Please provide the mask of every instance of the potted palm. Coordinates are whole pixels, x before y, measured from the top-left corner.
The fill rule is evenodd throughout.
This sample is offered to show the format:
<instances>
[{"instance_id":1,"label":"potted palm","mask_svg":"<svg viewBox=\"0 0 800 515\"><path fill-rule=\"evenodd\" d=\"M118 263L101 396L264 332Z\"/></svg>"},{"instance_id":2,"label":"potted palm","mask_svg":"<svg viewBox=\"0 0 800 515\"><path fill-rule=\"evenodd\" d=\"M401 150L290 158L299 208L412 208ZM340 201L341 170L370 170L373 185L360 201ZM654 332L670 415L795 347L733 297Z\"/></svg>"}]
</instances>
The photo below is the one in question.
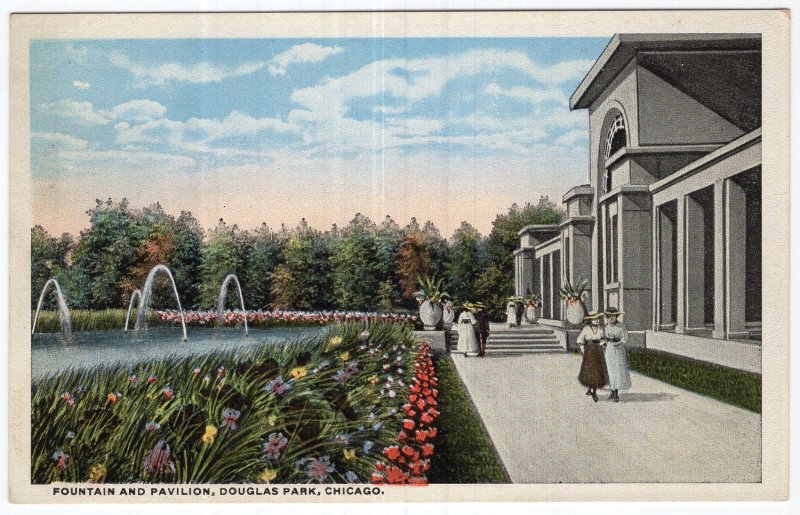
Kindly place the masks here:
<instances>
[{"instance_id":1,"label":"potted palm","mask_svg":"<svg viewBox=\"0 0 800 515\"><path fill-rule=\"evenodd\" d=\"M539 317L539 310L541 306L541 302L538 295L529 292L527 296L524 298L524 302L525 308L524 314L526 321L530 324L534 324L538 321Z\"/></svg>"},{"instance_id":2,"label":"potted palm","mask_svg":"<svg viewBox=\"0 0 800 515\"><path fill-rule=\"evenodd\" d=\"M420 318L424 325L425 330L434 330L442 318L443 312L443 302L451 297L448 294L442 291L443 278L430 277L426 275L425 277L418 276L418 282L420 286L420 290L415 293L415 297L419 305Z\"/></svg>"},{"instance_id":3,"label":"potted palm","mask_svg":"<svg viewBox=\"0 0 800 515\"><path fill-rule=\"evenodd\" d=\"M582 323L586 312L584 301L586 294L586 286L588 281L579 277L574 284L565 277L560 290L560 295L565 304L565 317L568 322L573 325L578 325Z\"/></svg>"}]
</instances>

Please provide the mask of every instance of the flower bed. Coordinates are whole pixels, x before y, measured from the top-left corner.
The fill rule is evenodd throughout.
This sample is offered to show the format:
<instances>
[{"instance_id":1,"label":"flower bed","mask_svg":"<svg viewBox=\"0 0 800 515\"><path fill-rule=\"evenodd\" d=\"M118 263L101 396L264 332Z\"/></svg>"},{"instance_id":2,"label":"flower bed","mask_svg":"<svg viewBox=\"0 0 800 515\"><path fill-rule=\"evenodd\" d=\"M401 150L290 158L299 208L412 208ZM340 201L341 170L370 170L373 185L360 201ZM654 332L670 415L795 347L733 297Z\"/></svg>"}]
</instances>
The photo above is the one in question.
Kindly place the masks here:
<instances>
[{"instance_id":1,"label":"flower bed","mask_svg":"<svg viewBox=\"0 0 800 515\"><path fill-rule=\"evenodd\" d=\"M261 310L248 310L244 312L237 310L227 310L223 313L222 326L232 326L243 324L246 316L248 325L252 327L259 327L263 328L274 327L321 325L336 323L358 322L363 323L404 323L413 324L417 319L416 315L404 314L368 312L344 311L302 311L280 310L267 311ZM187 325L204 326L211 326L219 324L217 311L184 311L184 317ZM155 313L162 324L181 324L180 312L176 310L159 310Z\"/></svg>"},{"instance_id":2,"label":"flower bed","mask_svg":"<svg viewBox=\"0 0 800 515\"><path fill-rule=\"evenodd\" d=\"M32 383L32 478L34 483L67 482L291 483L358 482L375 481L375 471L388 471L386 482L397 483L393 467L399 468L406 483L424 483L436 430L430 427L436 417L436 385L428 345L417 346L407 324L372 324L365 330L363 324L339 324L319 336L282 345L266 345L243 352L229 351L198 356L143 362L130 368L117 366L68 371ZM404 440L402 461L388 451Z\"/></svg>"},{"instance_id":3,"label":"flower bed","mask_svg":"<svg viewBox=\"0 0 800 515\"><path fill-rule=\"evenodd\" d=\"M383 448L383 454L390 463L377 462L371 480L373 484L399 484L428 485L428 480L426 474L430 467L430 461L434 451L432 440L436 437L437 429L432 426L440 414L437 409L438 385L432 360L432 353L429 345L425 343L421 347L415 365L415 374L408 388L408 402L402 407L405 418L397 437L397 444Z\"/></svg>"}]
</instances>

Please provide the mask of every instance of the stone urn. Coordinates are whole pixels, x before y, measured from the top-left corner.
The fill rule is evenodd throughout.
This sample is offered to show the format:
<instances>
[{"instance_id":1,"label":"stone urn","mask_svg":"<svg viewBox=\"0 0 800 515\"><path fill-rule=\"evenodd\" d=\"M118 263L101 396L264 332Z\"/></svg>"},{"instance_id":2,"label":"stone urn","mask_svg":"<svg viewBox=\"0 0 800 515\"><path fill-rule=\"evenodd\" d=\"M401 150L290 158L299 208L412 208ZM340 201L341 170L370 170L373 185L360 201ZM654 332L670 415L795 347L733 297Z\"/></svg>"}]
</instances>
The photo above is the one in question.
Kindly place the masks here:
<instances>
[{"instance_id":1,"label":"stone urn","mask_svg":"<svg viewBox=\"0 0 800 515\"><path fill-rule=\"evenodd\" d=\"M430 331L434 330L443 316L443 310L442 305L429 299L425 299L420 305L419 310L420 318L424 325L424 329Z\"/></svg>"},{"instance_id":2,"label":"stone urn","mask_svg":"<svg viewBox=\"0 0 800 515\"><path fill-rule=\"evenodd\" d=\"M455 318L455 310L452 302L448 302L444 303L443 308L442 321L445 326L451 326Z\"/></svg>"},{"instance_id":3,"label":"stone urn","mask_svg":"<svg viewBox=\"0 0 800 515\"><path fill-rule=\"evenodd\" d=\"M539 308L533 305L528 305L525 310L524 314L526 322L529 324L534 324L538 321L539 317Z\"/></svg>"},{"instance_id":4,"label":"stone urn","mask_svg":"<svg viewBox=\"0 0 800 515\"><path fill-rule=\"evenodd\" d=\"M582 300L575 300L566 302L565 317L566 321L573 325L580 325L583 321L586 311Z\"/></svg>"}]
</instances>

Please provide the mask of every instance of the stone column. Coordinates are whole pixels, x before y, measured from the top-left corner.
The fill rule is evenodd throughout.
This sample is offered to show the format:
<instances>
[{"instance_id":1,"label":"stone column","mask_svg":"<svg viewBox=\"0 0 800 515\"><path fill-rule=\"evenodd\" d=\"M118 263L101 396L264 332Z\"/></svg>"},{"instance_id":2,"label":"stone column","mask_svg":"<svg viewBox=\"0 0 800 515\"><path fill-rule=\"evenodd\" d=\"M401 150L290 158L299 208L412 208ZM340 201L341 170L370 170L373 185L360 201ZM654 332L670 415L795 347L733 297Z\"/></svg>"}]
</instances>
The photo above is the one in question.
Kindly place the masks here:
<instances>
[{"instance_id":1,"label":"stone column","mask_svg":"<svg viewBox=\"0 0 800 515\"><path fill-rule=\"evenodd\" d=\"M680 334L685 333L686 327L686 221L685 196L682 195L677 198L677 250L675 258L677 261L677 302L676 325L675 332Z\"/></svg>"},{"instance_id":2,"label":"stone column","mask_svg":"<svg viewBox=\"0 0 800 515\"><path fill-rule=\"evenodd\" d=\"M672 271L676 257L673 254L673 234L674 222L659 208L659 243L658 247L659 263L658 271L659 275L659 292L660 316L658 322L659 326L667 322L675 322L675 314L673 311L672 299L675 289L672 278Z\"/></svg>"},{"instance_id":3,"label":"stone column","mask_svg":"<svg viewBox=\"0 0 800 515\"><path fill-rule=\"evenodd\" d=\"M660 226L660 211L657 206L653 205L651 210L652 224L652 285L653 296L652 297L652 329L656 331L659 330L659 323L661 315L661 304L660 297L661 293L660 276Z\"/></svg>"},{"instance_id":4,"label":"stone column","mask_svg":"<svg viewBox=\"0 0 800 515\"><path fill-rule=\"evenodd\" d=\"M686 241L685 239L686 257L685 273L686 281L686 330L704 329L705 319L705 241L704 210L702 205L690 196L685 196L685 205Z\"/></svg>"},{"instance_id":5,"label":"stone column","mask_svg":"<svg viewBox=\"0 0 800 515\"><path fill-rule=\"evenodd\" d=\"M725 233L722 229L726 227L725 220L725 189L724 178L714 182L714 261L714 271L715 299L714 306L714 327L712 335L715 338L725 338L726 334L725 321L725 305L726 301L725 288L726 277L725 254Z\"/></svg>"},{"instance_id":6,"label":"stone column","mask_svg":"<svg viewBox=\"0 0 800 515\"><path fill-rule=\"evenodd\" d=\"M746 264L746 195L743 189L733 180L729 179L726 182L726 209L725 216L726 220L725 231L727 268L726 273L726 284L727 326L726 337L730 339L739 338L745 338L749 335L745 327L746 280L745 282Z\"/></svg>"}]
</instances>

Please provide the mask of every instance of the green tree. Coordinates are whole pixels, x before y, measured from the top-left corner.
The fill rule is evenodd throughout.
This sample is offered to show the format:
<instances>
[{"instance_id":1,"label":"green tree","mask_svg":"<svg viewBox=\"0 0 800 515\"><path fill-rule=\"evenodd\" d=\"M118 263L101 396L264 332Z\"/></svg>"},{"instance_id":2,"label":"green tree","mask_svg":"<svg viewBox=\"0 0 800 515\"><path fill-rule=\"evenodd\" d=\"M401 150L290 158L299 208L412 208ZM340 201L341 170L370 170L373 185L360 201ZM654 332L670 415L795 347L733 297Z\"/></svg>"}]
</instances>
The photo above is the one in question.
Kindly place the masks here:
<instances>
[{"instance_id":1,"label":"green tree","mask_svg":"<svg viewBox=\"0 0 800 515\"><path fill-rule=\"evenodd\" d=\"M219 219L218 225L210 232L207 244L203 247L201 263L199 269L199 290L198 305L205 308L216 308L221 285L227 274L241 274L243 269L244 238L236 225L228 226L223 219ZM228 306L236 306L238 303L236 295L228 295Z\"/></svg>"},{"instance_id":2,"label":"green tree","mask_svg":"<svg viewBox=\"0 0 800 515\"><path fill-rule=\"evenodd\" d=\"M331 257L333 290L336 306L341 309L354 310L373 310L377 308L378 299L376 293L382 278L381 274L382 270L381 256L377 253L376 234L377 228L371 220L359 213L354 218L342 232L341 237L335 244L335 249Z\"/></svg>"},{"instance_id":3,"label":"green tree","mask_svg":"<svg viewBox=\"0 0 800 515\"><path fill-rule=\"evenodd\" d=\"M473 226L466 222L462 222L461 226L457 229L453 235L444 268L445 286L446 290L457 304L472 300L477 300L476 281L485 266L486 261L482 251L483 238Z\"/></svg>"},{"instance_id":4,"label":"green tree","mask_svg":"<svg viewBox=\"0 0 800 515\"><path fill-rule=\"evenodd\" d=\"M326 309L332 306L330 267L329 263L331 242L330 237L310 228L304 218L298 227L291 232L284 246L283 262L276 267L273 275L271 288L272 294L272 306L281 309Z\"/></svg>"},{"instance_id":5,"label":"green tree","mask_svg":"<svg viewBox=\"0 0 800 515\"><path fill-rule=\"evenodd\" d=\"M247 235L245 255L244 272L241 278L244 292L245 305L249 308L256 309L269 307L272 301L271 291L272 275L282 256L282 242L279 236L263 223L258 229Z\"/></svg>"},{"instance_id":6,"label":"green tree","mask_svg":"<svg viewBox=\"0 0 800 515\"><path fill-rule=\"evenodd\" d=\"M202 259L203 242L204 232L198 221L190 212L182 211L175 222L174 235L174 251L168 264L173 274L183 304L188 307L197 305L199 290L199 272Z\"/></svg>"},{"instance_id":7,"label":"green tree","mask_svg":"<svg viewBox=\"0 0 800 515\"><path fill-rule=\"evenodd\" d=\"M398 281L404 304L411 309L417 306L414 294L418 289L418 276L428 276L441 275L446 257L447 248L446 241L442 239L438 230L429 220L421 227L414 217L411 221L403 230L403 235L397 255L397 269Z\"/></svg>"},{"instance_id":8,"label":"green tree","mask_svg":"<svg viewBox=\"0 0 800 515\"><path fill-rule=\"evenodd\" d=\"M41 291L48 280L54 277L65 287L69 286L67 281L68 275L68 263L69 255L75 245L73 236L64 232L60 238L52 237L41 225L36 225L31 230L31 299L32 310L36 307ZM51 307L50 301L45 306Z\"/></svg>"},{"instance_id":9,"label":"green tree","mask_svg":"<svg viewBox=\"0 0 800 515\"><path fill-rule=\"evenodd\" d=\"M104 202L97 199L96 207L86 212L90 219L90 227L82 232L74 253L70 297L73 307L100 309L123 306L124 301L123 281L136 262L139 250L149 236L147 228L137 221L136 214L130 210L126 198L115 205L110 199Z\"/></svg>"},{"instance_id":10,"label":"green tree","mask_svg":"<svg viewBox=\"0 0 800 515\"><path fill-rule=\"evenodd\" d=\"M507 297L513 293L514 267L513 251L519 246L519 237L517 233L527 225L538 224L557 224L561 222L564 215L563 211L543 197L537 205L527 204L521 209L515 203L506 214L497 215L493 223L493 227L487 242L488 257L493 266L481 273L478 290L482 296L481 300L489 304L490 314L494 317L500 317Z\"/></svg>"}]
</instances>

